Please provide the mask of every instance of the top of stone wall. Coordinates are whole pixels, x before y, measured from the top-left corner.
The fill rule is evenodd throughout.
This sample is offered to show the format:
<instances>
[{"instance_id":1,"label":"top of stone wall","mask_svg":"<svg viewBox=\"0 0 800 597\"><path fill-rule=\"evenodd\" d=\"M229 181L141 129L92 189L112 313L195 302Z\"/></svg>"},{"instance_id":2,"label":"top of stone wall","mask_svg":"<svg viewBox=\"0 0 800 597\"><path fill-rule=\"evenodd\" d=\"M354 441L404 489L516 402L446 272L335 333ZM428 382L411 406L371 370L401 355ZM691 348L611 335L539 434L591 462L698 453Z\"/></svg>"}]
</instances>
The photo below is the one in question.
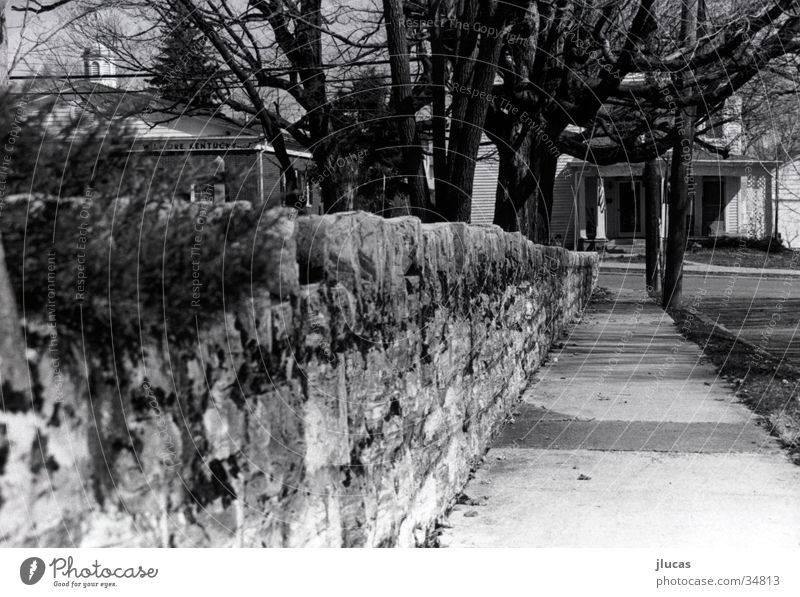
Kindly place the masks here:
<instances>
[{"instance_id":1,"label":"top of stone wall","mask_svg":"<svg viewBox=\"0 0 800 597\"><path fill-rule=\"evenodd\" d=\"M349 212L318 216L299 216L289 208L261 210L244 201L219 205L175 201L135 204L119 198L112 209L99 200L21 195L8 198L1 228L11 280L46 283L46 256L56 229L65 305L74 295L74 266L76 240L82 233L92 242L86 262L93 269L86 278L99 283L110 279L116 289L130 289L137 303L144 301L141 287L153 289L156 306L163 300L183 312L191 286L192 265L198 258L202 267L204 296L220 295L223 284L249 295L252 285L282 299L298 294L301 286L311 283L339 284L357 296L405 293L411 277L419 279L423 285L445 287L444 293L460 288L469 292L531 280L564 268L596 266L595 254L571 252L561 248L536 245L517 233L506 233L496 226L455 223L423 224L415 217L384 218L365 212ZM46 294L38 291L27 297L28 307L37 307L36 298ZM221 301L209 300L209 310L215 309ZM104 285L93 294L106 297ZM168 291L176 295L161 296L162 285ZM34 263L24 256L38 256Z\"/></svg>"},{"instance_id":2,"label":"top of stone wall","mask_svg":"<svg viewBox=\"0 0 800 597\"><path fill-rule=\"evenodd\" d=\"M577 253L562 248L537 245L517 233L508 233L493 225L468 225L464 223L422 224L419 219L412 217L385 218L365 212L345 212L331 215L298 217L296 224L296 244L300 283L323 282L329 284L340 284L358 295L368 290L389 293L402 289L406 276L437 277L481 284L500 282L516 283L565 268L595 267L598 255L591 253Z\"/></svg>"}]
</instances>

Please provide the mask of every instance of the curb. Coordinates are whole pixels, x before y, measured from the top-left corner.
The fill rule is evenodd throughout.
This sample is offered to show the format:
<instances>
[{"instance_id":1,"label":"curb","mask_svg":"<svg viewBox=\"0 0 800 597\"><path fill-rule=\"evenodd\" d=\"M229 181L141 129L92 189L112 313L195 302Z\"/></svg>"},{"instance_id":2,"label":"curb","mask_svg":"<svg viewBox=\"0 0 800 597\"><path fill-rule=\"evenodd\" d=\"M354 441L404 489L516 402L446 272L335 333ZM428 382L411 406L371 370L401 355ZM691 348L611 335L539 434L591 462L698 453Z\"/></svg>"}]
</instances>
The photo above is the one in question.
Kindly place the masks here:
<instances>
[{"instance_id":1,"label":"curb","mask_svg":"<svg viewBox=\"0 0 800 597\"><path fill-rule=\"evenodd\" d=\"M767 269L756 272L751 272L732 269L730 270L723 270L684 268L684 274L692 276L713 277L728 277L735 276L745 278L749 278L762 279L766 278L781 279L787 279L800 278L800 272L794 273L787 273L773 272ZM643 273L645 270L644 266L636 267L640 264L622 265L613 265L601 263L599 265L601 273L613 273L617 274L628 273Z\"/></svg>"}]
</instances>

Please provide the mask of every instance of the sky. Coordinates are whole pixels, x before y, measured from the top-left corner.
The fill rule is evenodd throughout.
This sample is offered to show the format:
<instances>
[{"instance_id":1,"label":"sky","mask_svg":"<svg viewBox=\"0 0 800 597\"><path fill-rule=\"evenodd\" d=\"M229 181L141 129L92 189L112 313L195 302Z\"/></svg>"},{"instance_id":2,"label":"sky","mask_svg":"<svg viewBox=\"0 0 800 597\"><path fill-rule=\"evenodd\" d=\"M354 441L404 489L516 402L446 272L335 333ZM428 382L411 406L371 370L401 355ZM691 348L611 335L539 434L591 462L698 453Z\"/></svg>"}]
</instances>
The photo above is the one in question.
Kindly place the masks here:
<instances>
[{"instance_id":1,"label":"sky","mask_svg":"<svg viewBox=\"0 0 800 597\"><path fill-rule=\"evenodd\" d=\"M25 24L25 32L20 53L20 58L24 58L35 45L31 40L41 37L45 39L59 31L61 24L67 13L65 9L61 9L42 15L28 15L25 23L25 14L21 12L10 10L7 15L7 25L9 37L9 57L13 58L20 47L23 24ZM17 64L11 74L21 75L28 74L38 66L46 66L46 61L43 57L30 55L26 57L30 65ZM24 6L24 0L11 0L11 6Z\"/></svg>"}]
</instances>

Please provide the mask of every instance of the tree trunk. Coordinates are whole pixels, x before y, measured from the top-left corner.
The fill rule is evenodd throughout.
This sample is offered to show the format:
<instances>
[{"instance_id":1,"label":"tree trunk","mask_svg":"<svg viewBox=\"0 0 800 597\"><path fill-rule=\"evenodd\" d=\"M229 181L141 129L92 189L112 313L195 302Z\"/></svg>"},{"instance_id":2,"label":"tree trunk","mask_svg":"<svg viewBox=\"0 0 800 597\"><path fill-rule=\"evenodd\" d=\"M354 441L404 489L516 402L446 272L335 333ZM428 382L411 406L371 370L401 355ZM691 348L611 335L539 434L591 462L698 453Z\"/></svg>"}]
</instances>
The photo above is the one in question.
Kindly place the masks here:
<instances>
[{"instance_id":1,"label":"tree trunk","mask_svg":"<svg viewBox=\"0 0 800 597\"><path fill-rule=\"evenodd\" d=\"M680 125L682 132L674 144L671 161L668 231L665 270L662 303L665 308L672 308L680 306L682 299L682 270L685 251L688 240L690 217L695 195L692 159L692 151L694 136L694 109L688 107L683 116L683 121Z\"/></svg>"},{"instance_id":2,"label":"tree trunk","mask_svg":"<svg viewBox=\"0 0 800 597\"><path fill-rule=\"evenodd\" d=\"M425 221L429 216L428 212L430 201L422 149L413 108L407 100L412 96L412 86L406 29L403 24L404 16L402 0L383 0L392 83L391 95L393 107L398 115L395 119L398 127L399 139L403 160L401 171L407 182L411 214Z\"/></svg>"},{"instance_id":3,"label":"tree trunk","mask_svg":"<svg viewBox=\"0 0 800 597\"><path fill-rule=\"evenodd\" d=\"M660 248L660 226L661 204L661 175L658 160L654 159L645 163L643 171L643 181L645 208L646 273L645 280L647 289L649 294L660 293L660 278L658 270L658 264Z\"/></svg>"},{"instance_id":4,"label":"tree trunk","mask_svg":"<svg viewBox=\"0 0 800 597\"><path fill-rule=\"evenodd\" d=\"M553 193L558 157L536 142L534 133L527 132L515 147L498 147L500 161L495 210L494 223L507 231L519 231L527 238L539 244L549 244L551 235L550 226L553 203Z\"/></svg>"},{"instance_id":5,"label":"tree trunk","mask_svg":"<svg viewBox=\"0 0 800 597\"><path fill-rule=\"evenodd\" d=\"M6 22L6 12L7 0L0 0L0 93L5 92L8 86L8 46Z\"/></svg>"},{"instance_id":6,"label":"tree trunk","mask_svg":"<svg viewBox=\"0 0 800 597\"><path fill-rule=\"evenodd\" d=\"M449 220L469 222L471 217L471 205L475 168L499 58L503 45L503 35L482 35L478 44L477 56L473 56L473 30L465 36L465 47L459 51L454 77L454 92L448 158L447 179L449 186L446 204L437 206ZM475 21L476 25L484 25L496 31L502 30L511 13L503 12L504 8L496 8L498 15L486 15L486 19Z\"/></svg>"},{"instance_id":7,"label":"tree trunk","mask_svg":"<svg viewBox=\"0 0 800 597\"><path fill-rule=\"evenodd\" d=\"M776 242L780 244L779 222L780 192L779 182L780 168L779 155L776 147L776 163L774 181L774 192L775 196L774 203L775 208L773 232L772 235Z\"/></svg>"},{"instance_id":8,"label":"tree trunk","mask_svg":"<svg viewBox=\"0 0 800 597\"><path fill-rule=\"evenodd\" d=\"M534 134L517 120L511 125L510 142L501 141L497 145L499 161L494 223L509 232L519 231L522 227L521 222L525 205L535 195L538 183L538 172L533 172L531 165L531 150L534 143Z\"/></svg>"},{"instance_id":9,"label":"tree trunk","mask_svg":"<svg viewBox=\"0 0 800 597\"><path fill-rule=\"evenodd\" d=\"M690 212L695 194L695 186L692 161L696 114L695 107L688 107L683 110L678 109L675 126L679 132L672 150L671 163L668 232L662 305L666 308L679 307L682 301L682 270L685 250L688 238L688 228ZM681 38L684 46L691 47L695 45L697 34L697 0L682 0L681 19ZM678 74L679 81L684 82L685 74ZM678 88L685 89L684 84Z\"/></svg>"},{"instance_id":10,"label":"tree trunk","mask_svg":"<svg viewBox=\"0 0 800 597\"><path fill-rule=\"evenodd\" d=\"M536 158L532 160L536 165L534 172L538 173L538 182L535 195L535 205L530 206L529 213L536 219L529 223L527 230L523 231L526 237L531 239L540 244L551 244L551 222L553 203L553 195L558 157L549 151L539 149Z\"/></svg>"},{"instance_id":11,"label":"tree trunk","mask_svg":"<svg viewBox=\"0 0 800 597\"><path fill-rule=\"evenodd\" d=\"M431 39L432 63L431 73L432 79L432 128L434 180L434 200L436 204L436 210L429 220L437 220L441 219L440 205L446 205L448 190L446 182L447 154L446 85L445 47L442 42L440 28L435 26ZM437 22L438 13L434 12L431 16L431 22Z\"/></svg>"},{"instance_id":12,"label":"tree trunk","mask_svg":"<svg viewBox=\"0 0 800 597\"><path fill-rule=\"evenodd\" d=\"M22 333L21 322L18 313L15 295L6 266L5 255L1 236L0 239L0 382L2 389L0 396L6 403L11 403L16 398L22 398L25 403L29 403L31 399L28 367L26 353L26 344Z\"/></svg>"},{"instance_id":13,"label":"tree trunk","mask_svg":"<svg viewBox=\"0 0 800 597\"><path fill-rule=\"evenodd\" d=\"M319 144L311 151L316 168L320 174L318 178L312 180L312 184L316 183L319 187L320 197L323 210L323 213L327 214L348 211L347 201L339 184L337 178L336 156L330 154L326 144Z\"/></svg>"}]
</instances>

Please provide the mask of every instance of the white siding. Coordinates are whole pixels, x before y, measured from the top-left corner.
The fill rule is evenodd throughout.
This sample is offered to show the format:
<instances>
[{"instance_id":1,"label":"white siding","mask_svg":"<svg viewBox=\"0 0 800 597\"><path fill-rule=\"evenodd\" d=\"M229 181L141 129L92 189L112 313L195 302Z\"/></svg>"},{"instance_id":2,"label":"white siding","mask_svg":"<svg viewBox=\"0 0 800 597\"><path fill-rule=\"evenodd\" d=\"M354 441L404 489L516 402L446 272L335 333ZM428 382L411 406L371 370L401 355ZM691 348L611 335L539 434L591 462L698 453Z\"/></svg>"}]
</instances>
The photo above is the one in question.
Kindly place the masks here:
<instances>
[{"instance_id":1,"label":"white siding","mask_svg":"<svg viewBox=\"0 0 800 597\"><path fill-rule=\"evenodd\" d=\"M577 203L574 187L574 175L572 169L566 166L572 158L563 154L558 160L553 192L553 211L551 219L551 236L553 241L560 235L561 245L571 249L576 248L574 240Z\"/></svg>"},{"instance_id":2,"label":"white siding","mask_svg":"<svg viewBox=\"0 0 800 597\"><path fill-rule=\"evenodd\" d=\"M476 164L471 207L471 224L492 224L494 219L499 163L497 158L480 159Z\"/></svg>"},{"instance_id":3,"label":"white siding","mask_svg":"<svg viewBox=\"0 0 800 597\"><path fill-rule=\"evenodd\" d=\"M778 215L778 228L782 238L793 248L800 247L800 160L785 165L779 170L778 187L779 210Z\"/></svg>"},{"instance_id":4,"label":"white siding","mask_svg":"<svg viewBox=\"0 0 800 597\"><path fill-rule=\"evenodd\" d=\"M769 196L768 181L767 177L754 171L750 176L746 177L746 184L742 185L741 191L737 196L742 205L742 219L739 223L739 234L751 237L762 237L767 233L766 222L768 215L766 208Z\"/></svg>"}]
</instances>

